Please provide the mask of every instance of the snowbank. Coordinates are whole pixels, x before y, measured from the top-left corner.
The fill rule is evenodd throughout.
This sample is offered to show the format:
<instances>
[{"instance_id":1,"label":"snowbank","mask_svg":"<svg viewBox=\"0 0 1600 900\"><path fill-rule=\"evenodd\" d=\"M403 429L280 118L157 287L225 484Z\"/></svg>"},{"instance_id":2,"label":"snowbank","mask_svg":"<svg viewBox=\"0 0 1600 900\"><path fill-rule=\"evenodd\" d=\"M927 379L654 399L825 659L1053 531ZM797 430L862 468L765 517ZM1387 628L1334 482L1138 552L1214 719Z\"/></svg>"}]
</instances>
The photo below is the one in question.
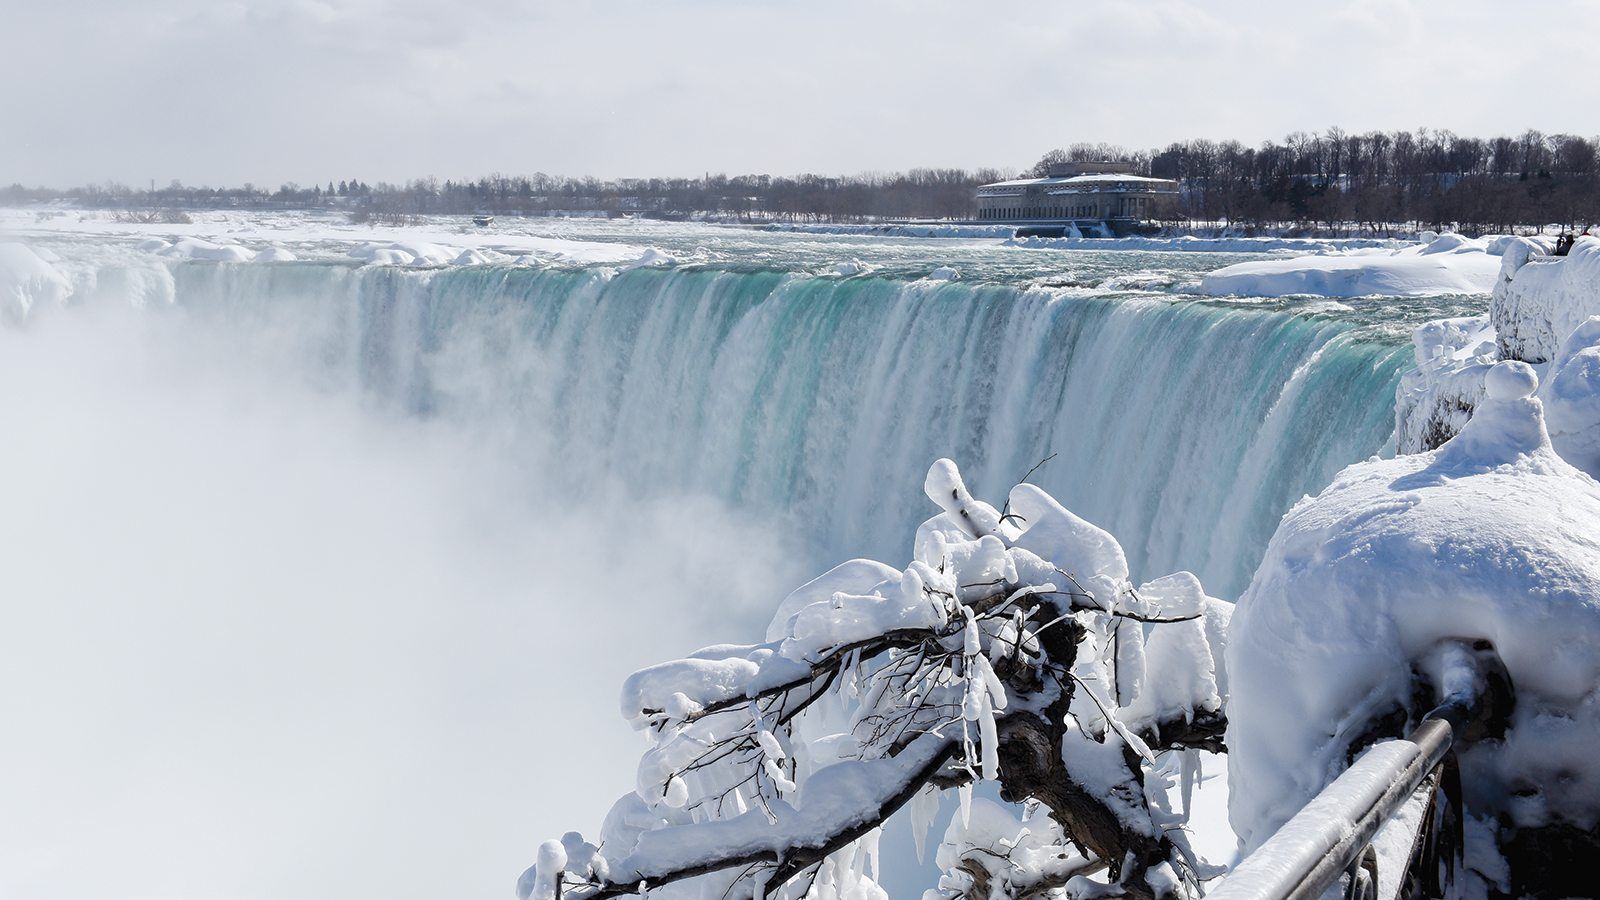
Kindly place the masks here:
<instances>
[{"instance_id":1,"label":"snowbank","mask_svg":"<svg viewBox=\"0 0 1600 900\"><path fill-rule=\"evenodd\" d=\"M1510 829L1563 823L1587 830L1600 821L1600 768L1593 763L1600 730L1600 485L1559 457L1550 444L1532 367L1515 361L1498 363L1484 377L1484 399L1460 434L1436 451L1348 466L1321 495L1298 503L1279 525L1257 574L1234 612L1227 658L1232 690L1228 739L1232 822L1248 849L1257 846L1346 766L1347 752L1360 731L1388 711L1410 708L1414 666L1445 640L1486 640L1500 656L1516 689L1516 707L1505 741L1475 744L1462 755L1469 811L1479 817L1502 816Z\"/></svg>"},{"instance_id":2,"label":"snowbank","mask_svg":"<svg viewBox=\"0 0 1600 900\"><path fill-rule=\"evenodd\" d=\"M1130 237L1119 238L1098 237L1025 237L1008 240L1005 245L1033 249L1131 250L1171 252L1217 252L1262 253L1281 251L1296 251L1302 253L1332 252L1361 249L1400 249L1412 246L1412 242L1385 238L1294 238L1272 237L1207 237L1189 236L1167 237Z\"/></svg>"},{"instance_id":3,"label":"snowbank","mask_svg":"<svg viewBox=\"0 0 1600 900\"><path fill-rule=\"evenodd\" d=\"M1397 250L1370 249L1236 264L1214 271L1203 277L1199 292L1215 296L1274 296L1307 295L1345 298L1365 296L1429 296L1445 294L1488 294L1493 288L1502 262L1489 248L1505 246L1490 239L1471 239L1448 233L1429 242Z\"/></svg>"},{"instance_id":4,"label":"snowbank","mask_svg":"<svg viewBox=\"0 0 1600 900\"><path fill-rule=\"evenodd\" d=\"M255 212L210 211L195 214L191 224L122 222L106 214L87 212L66 216L42 217L32 210L0 209L0 232L26 237L71 235L109 238L108 245L125 241L141 251L178 259L241 261L267 251L266 261L285 259L284 253L300 259L348 259L351 249L367 254L378 248L395 250L411 258L404 264L441 265L480 264L456 261L467 249L506 257L527 257L528 264L593 265L625 264L641 258L647 249L632 244L554 236L534 232L549 220L530 220L523 224L496 225L493 229L464 228L459 217L425 218L415 225L352 224L337 216L289 211Z\"/></svg>"},{"instance_id":5,"label":"snowbank","mask_svg":"<svg viewBox=\"0 0 1600 900\"><path fill-rule=\"evenodd\" d=\"M0 243L0 316L10 319L24 319L38 302L61 304L72 291L70 284L48 261L23 243Z\"/></svg>"}]
</instances>

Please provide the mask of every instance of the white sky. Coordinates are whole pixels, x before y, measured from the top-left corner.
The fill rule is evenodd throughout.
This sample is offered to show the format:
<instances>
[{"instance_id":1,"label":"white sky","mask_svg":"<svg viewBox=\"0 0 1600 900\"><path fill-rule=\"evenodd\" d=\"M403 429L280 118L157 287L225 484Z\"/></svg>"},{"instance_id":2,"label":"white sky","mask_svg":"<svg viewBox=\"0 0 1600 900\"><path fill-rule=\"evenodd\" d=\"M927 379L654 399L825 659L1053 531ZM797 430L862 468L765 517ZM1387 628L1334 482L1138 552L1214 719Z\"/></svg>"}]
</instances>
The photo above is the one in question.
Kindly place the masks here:
<instances>
[{"instance_id":1,"label":"white sky","mask_svg":"<svg viewBox=\"0 0 1600 900\"><path fill-rule=\"evenodd\" d=\"M607 0L600 2L381 0L0 0L0 182L62 185L107 180L229 184L461 177L495 172L614 176L867 171L920 166L1026 166L1048 148L1082 140L1153 146L1188 137L1237 138L1248 143L1336 125L1352 131L1429 126L1482 136L1525 130L1600 134L1600 1L1370 0L1341 3L1150 0L1010 4L937 0Z\"/></svg>"}]
</instances>

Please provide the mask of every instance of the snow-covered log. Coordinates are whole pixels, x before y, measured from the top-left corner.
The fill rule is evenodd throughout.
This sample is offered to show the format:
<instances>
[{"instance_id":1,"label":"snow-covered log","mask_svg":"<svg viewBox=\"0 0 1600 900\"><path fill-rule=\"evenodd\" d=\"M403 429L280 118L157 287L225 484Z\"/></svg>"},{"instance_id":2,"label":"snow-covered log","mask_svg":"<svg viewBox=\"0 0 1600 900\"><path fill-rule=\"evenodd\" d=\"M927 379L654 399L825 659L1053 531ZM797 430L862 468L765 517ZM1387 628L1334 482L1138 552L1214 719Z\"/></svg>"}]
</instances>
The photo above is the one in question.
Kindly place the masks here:
<instances>
[{"instance_id":1,"label":"snow-covered log","mask_svg":"<svg viewBox=\"0 0 1600 900\"><path fill-rule=\"evenodd\" d=\"M716 646L633 674L622 690L622 714L652 740L640 763L635 790L616 802L596 843L572 833L559 842L567 862L553 875L554 844L521 879L519 895L602 898L642 892L675 897L875 897L877 828L906 806L925 831L940 791L958 791L961 809L938 855L945 874L931 897L1025 897L1064 887L1070 895L1116 889L1134 897L1192 897L1211 870L1196 858L1144 777L1160 753L1220 748L1229 678L1221 660L1229 606L1208 597L1192 574L1180 572L1134 587L1122 549L1111 535L1067 511L1036 486L1018 484L1001 510L970 496L953 463L940 459L929 471L924 491L943 510L917 530L914 559L904 569L853 559L797 589L780 606L762 644ZM1009 814L975 804L970 791L977 780L997 780L1003 799L1027 806L1028 840L1012 833L1010 869L994 867L992 823ZM1054 860L1036 867L1025 855Z\"/></svg>"},{"instance_id":2,"label":"snow-covered log","mask_svg":"<svg viewBox=\"0 0 1600 900\"><path fill-rule=\"evenodd\" d=\"M1482 402L1459 434L1435 451L1352 465L1316 498L1303 500L1284 518L1232 619L1228 663L1232 692L1229 709L1230 818L1247 849L1259 845L1349 764L1351 754L1376 737L1395 737L1417 711L1412 694L1419 683L1446 681L1439 673L1440 646L1480 645L1503 662L1516 704L1499 739L1472 744L1460 755L1468 810L1468 863L1484 882L1512 895L1565 896L1593 885L1558 881L1563 870L1542 864L1559 848L1600 848L1600 772L1593 762L1600 730L1600 485L1553 451L1532 366L1509 360L1487 369Z\"/></svg>"}]
</instances>

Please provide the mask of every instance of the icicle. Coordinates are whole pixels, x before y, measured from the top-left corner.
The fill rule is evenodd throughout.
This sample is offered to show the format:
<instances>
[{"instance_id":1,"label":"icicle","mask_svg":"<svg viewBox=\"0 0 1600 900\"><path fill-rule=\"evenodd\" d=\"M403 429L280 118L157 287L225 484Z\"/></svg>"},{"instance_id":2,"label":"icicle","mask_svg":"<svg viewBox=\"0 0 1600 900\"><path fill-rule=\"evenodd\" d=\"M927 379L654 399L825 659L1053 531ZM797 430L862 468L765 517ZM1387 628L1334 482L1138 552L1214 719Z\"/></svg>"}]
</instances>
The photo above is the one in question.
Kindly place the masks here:
<instances>
[{"instance_id":1,"label":"icicle","mask_svg":"<svg viewBox=\"0 0 1600 900\"><path fill-rule=\"evenodd\" d=\"M964 829L970 828L970 818L972 794L972 786L969 781L958 788L959 808L960 818Z\"/></svg>"},{"instance_id":2,"label":"icicle","mask_svg":"<svg viewBox=\"0 0 1600 900\"><path fill-rule=\"evenodd\" d=\"M1181 808L1183 819L1187 822L1190 816L1192 790L1201 772L1202 761L1199 750L1189 749L1182 754L1180 775L1181 793Z\"/></svg>"},{"instance_id":3,"label":"icicle","mask_svg":"<svg viewBox=\"0 0 1600 900\"><path fill-rule=\"evenodd\" d=\"M1118 706L1124 708L1131 706L1143 692L1146 674L1143 624L1130 618L1115 621L1114 628L1116 654L1114 671L1116 680L1115 689Z\"/></svg>"},{"instance_id":4,"label":"icicle","mask_svg":"<svg viewBox=\"0 0 1600 900\"><path fill-rule=\"evenodd\" d=\"M986 780L992 780L998 777L998 742L996 721L988 693L984 691L978 693L981 698L981 716L978 721L980 732L982 777Z\"/></svg>"},{"instance_id":5,"label":"icicle","mask_svg":"<svg viewBox=\"0 0 1600 900\"><path fill-rule=\"evenodd\" d=\"M875 882L879 880L881 872L880 867L880 841L882 833L881 826L867 833L861 840L866 860L866 866L870 868L870 878Z\"/></svg>"},{"instance_id":6,"label":"icicle","mask_svg":"<svg viewBox=\"0 0 1600 900\"><path fill-rule=\"evenodd\" d=\"M927 785L912 798L911 805L911 824L917 860L920 865L925 862L927 837L934 819L937 815L940 807L940 791L931 785Z\"/></svg>"},{"instance_id":7,"label":"icicle","mask_svg":"<svg viewBox=\"0 0 1600 900\"><path fill-rule=\"evenodd\" d=\"M969 657L975 656L981 652L980 634L975 617L970 607L962 606L962 611L966 619L964 635L964 654Z\"/></svg>"}]
</instances>

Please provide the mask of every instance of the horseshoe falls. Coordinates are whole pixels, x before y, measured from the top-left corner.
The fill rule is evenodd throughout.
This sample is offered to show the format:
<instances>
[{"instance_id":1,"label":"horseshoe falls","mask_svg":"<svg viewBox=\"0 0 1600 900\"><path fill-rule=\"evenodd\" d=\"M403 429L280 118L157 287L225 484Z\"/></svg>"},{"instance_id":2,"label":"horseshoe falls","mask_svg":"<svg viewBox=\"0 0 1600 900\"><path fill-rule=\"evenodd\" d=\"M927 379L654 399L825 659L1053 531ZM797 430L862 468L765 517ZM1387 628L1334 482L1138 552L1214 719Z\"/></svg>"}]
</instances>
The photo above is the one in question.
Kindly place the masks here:
<instances>
[{"instance_id":1,"label":"horseshoe falls","mask_svg":"<svg viewBox=\"0 0 1600 900\"><path fill-rule=\"evenodd\" d=\"M1026 474L1079 514L1115 533L1128 550L1136 580L1189 568L1215 596L1232 597L1243 589L1280 515L1300 496L1318 491L1340 467L1382 450L1392 433L1394 385L1410 351L1345 317L1175 299L1170 293L887 277L841 277L711 266L615 269L475 266L420 270L323 262L257 263L186 262L173 265L172 301L185 314L271 339L271 349L319 382L356 387L368 403L400 415L484 427L543 462L555 483L614 482L645 498L708 496L780 522L801 540L811 571L857 555L901 563L917 523L931 514L919 488L929 462L944 455L957 461L977 495L997 499Z\"/></svg>"},{"instance_id":2,"label":"horseshoe falls","mask_svg":"<svg viewBox=\"0 0 1600 900\"><path fill-rule=\"evenodd\" d=\"M254 213L215 217L178 236L158 227L70 217L8 219L22 243L0 238L0 447L0 535L16 552L0 574L0 594L12 599L0 654L18 675L3 704L15 738L0 749L5 770L43 774L11 787L0 842L53 864L0 874L0 894L68 900L102 889L103 872L118 871L130 900L174 897L172 871L209 886L252 872L237 900L332 896L499 897L528 858L527 836L584 829L634 782L638 738L615 713L615 689L632 671L715 640L754 638L791 587L851 556L904 565L917 524L934 512L921 487L933 459L955 459L976 494L997 501L1025 475L1123 543L1138 580L1191 569L1214 597L1237 597L1283 510L1346 464L1385 450L1412 324L1482 310L1483 298L1211 298L1196 292L1205 272L1265 254L1026 249L984 241L783 234L692 224L527 222L481 233L443 222L386 230ZM914 896L925 873L908 869L889 893ZM893 832L888 853L910 860L909 834ZM170 847L205 847L173 866Z\"/></svg>"}]
</instances>

